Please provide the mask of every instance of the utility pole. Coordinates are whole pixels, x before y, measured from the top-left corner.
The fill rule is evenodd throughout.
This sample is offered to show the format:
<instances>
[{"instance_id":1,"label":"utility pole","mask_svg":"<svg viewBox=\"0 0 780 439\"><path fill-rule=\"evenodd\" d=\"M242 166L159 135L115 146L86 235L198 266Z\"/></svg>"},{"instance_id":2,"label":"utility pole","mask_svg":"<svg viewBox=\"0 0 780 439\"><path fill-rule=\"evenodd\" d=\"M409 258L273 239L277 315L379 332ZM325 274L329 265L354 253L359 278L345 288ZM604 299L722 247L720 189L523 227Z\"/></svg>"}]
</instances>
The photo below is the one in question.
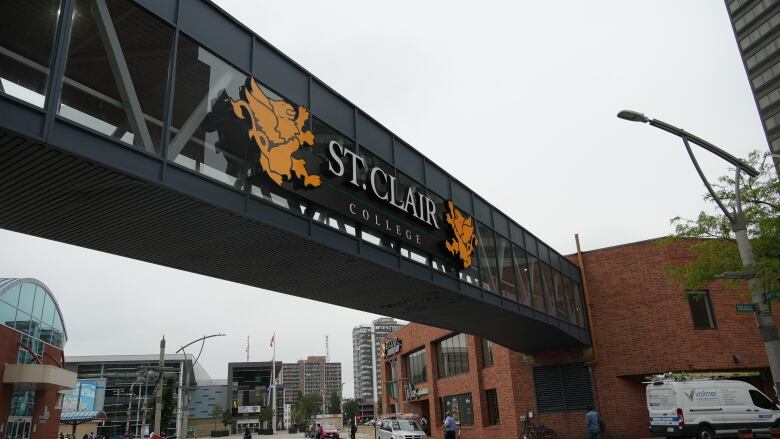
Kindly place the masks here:
<instances>
[{"instance_id":1,"label":"utility pole","mask_svg":"<svg viewBox=\"0 0 780 439\"><path fill-rule=\"evenodd\" d=\"M712 197L729 221L734 232L744 271L736 273L725 273L723 278L747 279L752 300L757 309L755 317L761 339L764 345L773 379L776 397L780 391L780 338L764 294L761 290L760 279L755 278L754 256L747 232L746 219L742 210L740 189L741 173L745 172L751 177L759 176L759 172L746 163L727 152L701 138L660 120L647 118L644 114L624 109L617 116L628 121L645 123L680 137L695 168L703 183ZM733 211L729 211L707 180L690 146L689 141L714 154L736 167L735 181L735 205Z\"/></svg>"},{"instance_id":2,"label":"utility pole","mask_svg":"<svg viewBox=\"0 0 780 439\"><path fill-rule=\"evenodd\" d=\"M374 322L372 320L371 329L371 351L372 373L372 381L373 403L373 418L375 422L378 416L377 385L377 381L376 377L377 371L377 363L376 359L377 353L376 339L375 328Z\"/></svg>"},{"instance_id":3,"label":"utility pole","mask_svg":"<svg viewBox=\"0 0 780 439\"><path fill-rule=\"evenodd\" d=\"M164 382L164 371L161 370L155 397L155 411L154 432L160 435L162 434L161 429L162 402ZM164 366L165 344L165 339L164 336L160 342L160 350L159 365L162 370Z\"/></svg>"}]
</instances>

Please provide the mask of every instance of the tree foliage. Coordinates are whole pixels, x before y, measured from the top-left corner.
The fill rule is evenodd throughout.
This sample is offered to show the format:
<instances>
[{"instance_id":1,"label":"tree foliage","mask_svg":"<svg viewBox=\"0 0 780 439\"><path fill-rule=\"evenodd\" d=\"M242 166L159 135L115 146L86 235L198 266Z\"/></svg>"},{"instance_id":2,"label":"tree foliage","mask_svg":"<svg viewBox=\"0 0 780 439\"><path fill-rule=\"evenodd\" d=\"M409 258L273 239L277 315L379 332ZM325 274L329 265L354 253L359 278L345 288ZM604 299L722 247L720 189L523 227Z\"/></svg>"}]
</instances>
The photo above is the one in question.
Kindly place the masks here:
<instances>
[{"instance_id":1,"label":"tree foliage","mask_svg":"<svg viewBox=\"0 0 780 439\"><path fill-rule=\"evenodd\" d=\"M219 405L215 405L212 409L211 414L214 419L214 429L216 432L217 428L217 420L221 418L224 412L223 408Z\"/></svg>"},{"instance_id":2,"label":"tree foliage","mask_svg":"<svg viewBox=\"0 0 780 439\"><path fill-rule=\"evenodd\" d=\"M225 410L222 414L222 421L221 421L224 427L229 428L232 424L233 420L232 413L230 410Z\"/></svg>"},{"instance_id":3,"label":"tree foliage","mask_svg":"<svg viewBox=\"0 0 780 439\"><path fill-rule=\"evenodd\" d=\"M266 405L261 408L258 415L260 425L264 428L266 428L266 424L273 421L275 411L273 409L270 405Z\"/></svg>"},{"instance_id":4,"label":"tree foliage","mask_svg":"<svg viewBox=\"0 0 780 439\"><path fill-rule=\"evenodd\" d=\"M749 178L743 173L740 182L740 194L749 237L753 249L755 264L751 268L755 270L763 292L777 290L780 286L780 185L769 154L753 151L749 156L747 162L761 173L757 178ZM717 276L729 271L743 271L743 266L729 219L718 209L712 196L708 192L703 199L716 207L715 213L701 212L695 220L676 217L671 220L675 235L661 240L662 245L692 239L699 240L689 247L696 259L686 265L666 267L665 271L688 291L702 289ZM734 169L729 174L721 176L712 185L715 192L729 211L734 212L736 206Z\"/></svg>"},{"instance_id":5,"label":"tree foliage","mask_svg":"<svg viewBox=\"0 0 780 439\"><path fill-rule=\"evenodd\" d=\"M174 414L177 405L175 396L176 384L176 376L168 376L165 380L165 385L163 389L162 400L161 420L160 424L161 432L155 432L158 433L166 433L175 419ZM154 424L154 419L156 411L156 400L153 396L148 410L147 411L147 423Z\"/></svg>"},{"instance_id":6,"label":"tree foliage","mask_svg":"<svg viewBox=\"0 0 780 439\"><path fill-rule=\"evenodd\" d=\"M336 414L340 413L341 407L341 396L335 392L331 392L328 410L330 414Z\"/></svg>"},{"instance_id":7,"label":"tree foliage","mask_svg":"<svg viewBox=\"0 0 780 439\"><path fill-rule=\"evenodd\" d=\"M322 396L318 393L303 394L299 391L296 403L296 410L304 423L308 423L314 415L321 413L322 409Z\"/></svg>"},{"instance_id":8,"label":"tree foliage","mask_svg":"<svg viewBox=\"0 0 780 439\"><path fill-rule=\"evenodd\" d=\"M349 420L350 422L354 422L359 410L359 403L355 399L347 398L342 403L342 410L345 416L345 420Z\"/></svg>"}]
</instances>

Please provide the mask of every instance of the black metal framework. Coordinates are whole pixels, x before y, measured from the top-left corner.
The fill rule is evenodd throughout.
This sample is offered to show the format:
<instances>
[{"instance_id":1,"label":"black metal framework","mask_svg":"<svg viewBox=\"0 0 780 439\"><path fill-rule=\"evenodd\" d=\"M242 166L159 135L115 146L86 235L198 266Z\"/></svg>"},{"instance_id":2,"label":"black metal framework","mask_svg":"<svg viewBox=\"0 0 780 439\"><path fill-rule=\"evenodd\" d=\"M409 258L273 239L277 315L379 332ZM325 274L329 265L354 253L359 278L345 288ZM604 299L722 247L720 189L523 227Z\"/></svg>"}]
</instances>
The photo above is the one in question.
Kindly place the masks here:
<instances>
[{"instance_id":1,"label":"black metal framework","mask_svg":"<svg viewBox=\"0 0 780 439\"><path fill-rule=\"evenodd\" d=\"M292 102L308 107L312 115L307 123L310 128L317 118L354 143L356 152L366 151L387 163L396 177L406 178L421 191L444 200L452 199L465 214L474 216L491 243L502 243L503 247L474 255L474 261L483 260L472 270L454 270L452 264L407 245L386 239L321 207L298 200L294 193L283 193L287 207L273 197L257 198L249 185L232 185L202 174L197 177L204 182L186 190L192 194L206 187L221 187L235 193L221 201L220 207L248 213L257 200L295 215L307 224L302 233L323 237L314 224L325 225L343 235L338 238L325 234L334 241L335 248L355 248L358 255L370 255L402 271L504 308L553 324L585 344L589 342L579 271L575 264L553 250L399 138L209 1L89 0L98 17L108 18L106 2L127 2L167 26L173 34L167 64L168 71L161 119L159 149L150 148L148 133L140 134L136 147L58 114L66 79L65 74L77 0L61 0L43 109L0 91L0 112L13 110L15 115L0 122L1 126L46 144L56 144L66 131L86 133L101 141L127 148L119 160L108 165L122 171L131 169L135 178L164 184L188 169L170 159L169 147L174 139L172 133L180 43L184 37L193 41L216 58L246 75L254 76L270 91ZM534 282L533 278L515 279L522 264L517 250L548 266L571 286L566 297L573 299L568 309L577 308L579 315L559 315L554 304L536 305L521 300L533 287L542 288L543 282ZM110 19L97 24L116 51L109 61L119 72L115 80L128 82L133 69L132 61L123 59L117 38L113 38ZM126 104L130 128L143 133L144 114L132 87L120 86L121 101ZM109 152L90 150L90 146L56 145L92 160L107 160ZM484 280L487 268L492 270L493 286L489 287ZM530 292L530 297L550 297L553 292Z\"/></svg>"}]
</instances>

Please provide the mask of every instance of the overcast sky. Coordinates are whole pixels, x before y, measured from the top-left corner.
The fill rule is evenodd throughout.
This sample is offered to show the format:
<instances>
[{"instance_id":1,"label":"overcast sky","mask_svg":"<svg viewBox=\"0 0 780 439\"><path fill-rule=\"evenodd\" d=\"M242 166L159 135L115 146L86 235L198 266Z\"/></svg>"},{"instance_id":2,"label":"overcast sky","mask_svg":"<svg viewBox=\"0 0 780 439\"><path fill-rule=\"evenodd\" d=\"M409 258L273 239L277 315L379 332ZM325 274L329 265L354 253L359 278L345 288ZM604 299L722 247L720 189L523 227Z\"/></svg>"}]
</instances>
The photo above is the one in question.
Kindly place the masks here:
<instances>
[{"instance_id":1,"label":"overcast sky","mask_svg":"<svg viewBox=\"0 0 780 439\"><path fill-rule=\"evenodd\" d=\"M625 122L614 117L621 108L635 109L698 134L738 156L767 147L723 2L718 0L457 2L453 1L276 1L216 0L219 5L554 248L566 254L574 251L574 234L578 232L585 250L662 236L670 232L669 219L677 215L693 216L704 207L702 186L678 139L646 125ZM344 395L353 394L351 328L374 319L373 315L205 277L1 230L0 276L38 278L49 286L61 302L69 336L66 355L155 353L162 334L169 340L169 353L200 335L223 331L229 336L209 341L201 361L213 378L226 378L228 361L244 361L246 336L251 335L250 360L270 360L269 338L276 332L278 360L289 361L325 353L325 334L330 336L330 360L343 362ZM727 169L717 160L700 153L705 171L714 177Z\"/></svg>"}]
</instances>

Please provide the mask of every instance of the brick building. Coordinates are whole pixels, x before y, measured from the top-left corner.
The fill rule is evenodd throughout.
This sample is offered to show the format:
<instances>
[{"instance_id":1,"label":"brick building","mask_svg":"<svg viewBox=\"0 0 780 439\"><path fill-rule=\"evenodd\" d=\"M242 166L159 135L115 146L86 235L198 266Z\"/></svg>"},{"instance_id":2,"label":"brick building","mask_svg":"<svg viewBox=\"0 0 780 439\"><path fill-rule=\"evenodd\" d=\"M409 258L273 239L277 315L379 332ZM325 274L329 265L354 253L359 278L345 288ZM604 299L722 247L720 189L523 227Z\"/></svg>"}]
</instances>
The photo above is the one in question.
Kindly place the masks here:
<instances>
[{"instance_id":1,"label":"brick building","mask_svg":"<svg viewBox=\"0 0 780 439\"><path fill-rule=\"evenodd\" d=\"M64 359L63 350L67 337L60 309L53 295L43 283L34 279L16 279L0 278L0 378L0 439L23 439L54 438L59 431L60 413L60 390L74 388L77 375L63 368Z\"/></svg>"},{"instance_id":2,"label":"brick building","mask_svg":"<svg viewBox=\"0 0 780 439\"><path fill-rule=\"evenodd\" d=\"M589 404L596 406L608 427L607 437L624 439L649 437L643 382L648 375L666 372L726 375L749 381L766 392L771 386L768 364L752 314L735 313L735 304L748 300L746 286L731 287L721 282L713 282L706 291L686 293L663 273L663 267L692 261L691 242L660 246L654 239L581 253L590 304L593 347L523 353L511 351L481 338L417 324L411 324L390 336L402 344L398 353L387 355L382 362L382 379L387 391L383 397L384 413L401 412L426 416L431 422L433 437L444 437L440 425L444 410L449 410L461 420L461 439L481 438L518 438L523 429L522 416L531 411L535 425L543 424L557 431L560 438L584 438L584 407ZM696 300L686 300L686 295L696 295Z\"/></svg>"}]
</instances>

